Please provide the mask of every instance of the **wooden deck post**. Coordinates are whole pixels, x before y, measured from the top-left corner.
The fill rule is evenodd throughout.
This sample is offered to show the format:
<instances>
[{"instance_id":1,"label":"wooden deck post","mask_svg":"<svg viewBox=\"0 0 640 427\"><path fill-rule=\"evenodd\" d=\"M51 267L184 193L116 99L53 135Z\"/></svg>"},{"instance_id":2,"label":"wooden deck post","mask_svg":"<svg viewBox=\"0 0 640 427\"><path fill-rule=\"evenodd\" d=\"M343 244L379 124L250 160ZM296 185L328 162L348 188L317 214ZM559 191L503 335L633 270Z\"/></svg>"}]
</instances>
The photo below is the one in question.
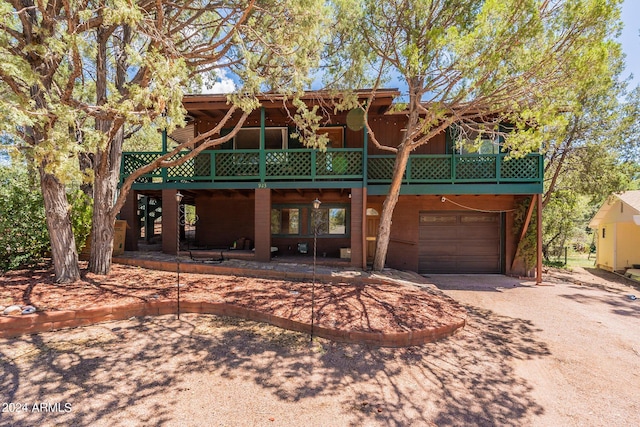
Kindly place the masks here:
<instances>
[{"instance_id":1,"label":"wooden deck post","mask_svg":"<svg viewBox=\"0 0 640 427\"><path fill-rule=\"evenodd\" d=\"M357 268L366 269L365 233L366 219L366 188L351 188L350 230L351 236L351 265Z\"/></svg>"},{"instance_id":2,"label":"wooden deck post","mask_svg":"<svg viewBox=\"0 0 640 427\"><path fill-rule=\"evenodd\" d=\"M177 207L176 196L177 190L173 189L162 189L162 215L161 219L162 223L162 252L169 254L176 254L177 248Z\"/></svg>"},{"instance_id":3,"label":"wooden deck post","mask_svg":"<svg viewBox=\"0 0 640 427\"><path fill-rule=\"evenodd\" d=\"M270 262L271 258L271 222L270 218L271 212L271 190L267 188L258 188L255 190L254 225L255 251L255 260L262 262Z\"/></svg>"},{"instance_id":4,"label":"wooden deck post","mask_svg":"<svg viewBox=\"0 0 640 427\"><path fill-rule=\"evenodd\" d=\"M128 228L126 232L125 243L125 250L130 251L138 251L138 239L140 236L140 232L139 221L137 212L138 208L138 196L136 190L130 190L127 196L125 203L120 212L120 219L127 221Z\"/></svg>"},{"instance_id":5,"label":"wooden deck post","mask_svg":"<svg viewBox=\"0 0 640 427\"><path fill-rule=\"evenodd\" d=\"M542 283L542 226L542 194L538 194L537 197L537 257L536 280L537 285Z\"/></svg>"}]
</instances>

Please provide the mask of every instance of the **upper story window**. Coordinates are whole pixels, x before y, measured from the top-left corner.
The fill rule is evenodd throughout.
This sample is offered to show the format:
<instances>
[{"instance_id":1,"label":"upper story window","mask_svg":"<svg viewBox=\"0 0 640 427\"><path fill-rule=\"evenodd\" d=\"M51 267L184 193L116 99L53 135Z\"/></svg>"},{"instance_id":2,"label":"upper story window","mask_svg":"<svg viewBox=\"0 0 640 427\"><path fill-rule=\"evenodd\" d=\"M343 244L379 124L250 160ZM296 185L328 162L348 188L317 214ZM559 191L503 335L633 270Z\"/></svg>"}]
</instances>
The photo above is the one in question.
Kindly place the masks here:
<instances>
[{"instance_id":1,"label":"upper story window","mask_svg":"<svg viewBox=\"0 0 640 427\"><path fill-rule=\"evenodd\" d=\"M483 132L466 129L458 126L451 126L450 130L450 134L454 152L458 154L500 154L502 146L502 139L499 132Z\"/></svg>"},{"instance_id":2,"label":"upper story window","mask_svg":"<svg viewBox=\"0 0 640 427\"><path fill-rule=\"evenodd\" d=\"M234 138L234 149L260 149L260 128L241 128ZM288 129L285 127L271 127L269 128L265 128L265 149L286 149L288 146Z\"/></svg>"},{"instance_id":3,"label":"upper story window","mask_svg":"<svg viewBox=\"0 0 640 427\"><path fill-rule=\"evenodd\" d=\"M479 138L476 134L470 138L459 140L457 144L457 152L460 154L499 154L501 151L501 146L498 136L489 136L487 135Z\"/></svg>"},{"instance_id":4,"label":"upper story window","mask_svg":"<svg viewBox=\"0 0 640 427\"><path fill-rule=\"evenodd\" d=\"M327 144L327 148L344 148L344 127L340 126L326 126L318 129L316 133L319 135L326 134L329 140Z\"/></svg>"}]
</instances>

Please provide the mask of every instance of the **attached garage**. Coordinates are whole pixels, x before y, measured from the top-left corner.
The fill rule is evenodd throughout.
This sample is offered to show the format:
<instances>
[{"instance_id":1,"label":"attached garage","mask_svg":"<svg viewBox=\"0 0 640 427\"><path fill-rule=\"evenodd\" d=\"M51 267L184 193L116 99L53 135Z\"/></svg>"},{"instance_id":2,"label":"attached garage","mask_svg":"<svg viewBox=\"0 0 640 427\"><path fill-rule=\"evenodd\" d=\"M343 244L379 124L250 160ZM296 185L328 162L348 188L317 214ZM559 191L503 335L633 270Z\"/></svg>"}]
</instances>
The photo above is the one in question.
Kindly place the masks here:
<instances>
[{"instance_id":1,"label":"attached garage","mask_svg":"<svg viewBox=\"0 0 640 427\"><path fill-rule=\"evenodd\" d=\"M444 212L419 212L419 240L418 263L419 273L482 273L489 274L502 272L502 218L500 213L490 213L467 211L448 211Z\"/></svg>"}]
</instances>

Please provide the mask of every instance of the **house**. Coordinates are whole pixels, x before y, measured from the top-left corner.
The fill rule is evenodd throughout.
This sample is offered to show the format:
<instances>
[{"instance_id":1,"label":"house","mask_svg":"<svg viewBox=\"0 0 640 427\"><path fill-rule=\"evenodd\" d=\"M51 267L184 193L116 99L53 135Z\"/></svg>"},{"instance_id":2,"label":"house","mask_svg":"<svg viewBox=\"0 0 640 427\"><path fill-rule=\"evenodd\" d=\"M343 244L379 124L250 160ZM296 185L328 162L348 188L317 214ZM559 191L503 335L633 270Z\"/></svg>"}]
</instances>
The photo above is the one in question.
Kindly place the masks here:
<instances>
[{"instance_id":1,"label":"house","mask_svg":"<svg viewBox=\"0 0 640 427\"><path fill-rule=\"evenodd\" d=\"M596 267L612 271L622 272L630 268L640 268L640 190L612 194L603 204L589 223L589 227L595 229L596 235Z\"/></svg>"},{"instance_id":2,"label":"house","mask_svg":"<svg viewBox=\"0 0 640 427\"><path fill-rule=\"evenodd\" d=\"M382 205L391 182L394 155L376 148L363 128L362 110L333 113L322 129L331 140L326 152L306 148L293 135L295 130L281 102L273 102L273 95L260 98L262 107L251 114L239 133L225 144L205 151L183 165L155 171L136 180L121 214L131 228L126 244L126 250L137 250L140 236L150 236L158 222L162 223L162 249L168 253L176 253L177 226L175 193L179 191L198 216L193 243L196 248L224 249L234 246L252 259L268 262L275 256L311 256L315 224L318 228L317 257L340 258L358 268L365 268L372 260ZM387 262L388 267L425 273L496 273L521 275L531 270L516 257L518 241L524 233L514 224L514 209L524 203L530 206L543 189L543 159L539 153L511 159L500 150L499 141L486 141L476 153L457 148L449 132L443 132L413 152L409 160L399 200L394 212ZM183 104L192 120L188 126L172 136L183 141L212 129L229 109L225 95L186 95ZM368 120L378 139L385 142L400 142L407 115L392 111L391 106L399 92L389 89L377 91L370 105ZM123 153L122 178L126 177L136 168L162 153ZM304 100L311 105L329 95L320 91L306 94ZM322 203L316 211L311 202L317 199ZM366 99L370 94L362 90L358 95ZM162 217L154 224L153 217Z\"/></svg>"}]
</instances>

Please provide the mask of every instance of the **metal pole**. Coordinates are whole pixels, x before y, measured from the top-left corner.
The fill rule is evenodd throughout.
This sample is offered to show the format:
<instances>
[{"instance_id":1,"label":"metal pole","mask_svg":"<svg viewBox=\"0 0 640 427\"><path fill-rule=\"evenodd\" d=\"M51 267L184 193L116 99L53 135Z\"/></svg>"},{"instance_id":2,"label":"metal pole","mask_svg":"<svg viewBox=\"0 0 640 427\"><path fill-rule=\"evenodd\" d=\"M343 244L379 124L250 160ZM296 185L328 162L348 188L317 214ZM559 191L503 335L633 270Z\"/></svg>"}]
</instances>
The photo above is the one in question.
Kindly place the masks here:
<instances>
[{"instance_id":1,"label":"metal pole","mask_svg":"<svg viewBox=\"0 0 640 427\"><path fill-rule=\"evenodd\" d=\"M176 203L177 207L176 212L176 250L177 280L177 318L180 319L180 260L179 256L180 248L180 226L181 222L180 213L180 207L183 196L179 191L175 195L176 199Z\"/></svg>"},{"instance_id":2,"label":"metal pole","mask_svg":"<svg viewBox=\"0 0 640 427\"><path fill-rule=\"evenodd\" d=\"M177 266L177 318L180 319L180 260L179 256L180 246L180 205L178 202L177 209L177 228L176 232L177 244L176 260Z\"/></svg>"},{"instance_id":3,"label":"metal pole","mask_svg":"<svg viewBox=\"0 0 640 427\"><path fill-rule=\"evenodd\" d=\"M314 311L315 305L315 291L316 269L317 243L317 216L315 208L313 214L314 239L313 260L312 287L312 296L311 300L312 304L311 309L311 334L310 341L312 342L313 338L314 328L314 319L315 315Z\"/></svg>"},{"instance_id":4,"label":"metal pole","mask_svg":"<svg viewBox=\"0 0 640 427\"><path fill-rule=\"evenodd\" d=\"M321 203L317 197L313 202L312 216L311 219L314 235L313 262L312 284L311 307L311 325L310 344L312 343L314 330L315 314L315 292L316 270L317 248L318 220L318 210Z\"/></svg>"}]
</instances>

